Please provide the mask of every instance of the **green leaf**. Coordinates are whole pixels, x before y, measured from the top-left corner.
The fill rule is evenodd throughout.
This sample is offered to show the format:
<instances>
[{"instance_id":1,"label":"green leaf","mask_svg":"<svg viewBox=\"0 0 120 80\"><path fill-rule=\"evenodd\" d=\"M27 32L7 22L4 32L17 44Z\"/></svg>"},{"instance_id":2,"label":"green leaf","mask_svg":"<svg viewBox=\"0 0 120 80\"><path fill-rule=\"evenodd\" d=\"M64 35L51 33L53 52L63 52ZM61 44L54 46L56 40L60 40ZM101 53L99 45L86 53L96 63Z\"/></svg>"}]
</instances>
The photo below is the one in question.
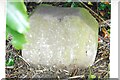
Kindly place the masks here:
<instances>
[{"instance_id":1,"label":"green leaf","mask_svg":"<svg viewBox=\"0 0 120 80\"><path fill-rule=\"evenodd\" d=\"M12 58L8 58L10 59L6 62L6 66L14 66L14 59Z\"/></svg>"},{"instance_id":2,"label":"green leaf","mask_svg":"<svg viewBox=\"0 0 120 80\"><path fill-rule=\"evenodd\" d=\"M74 7L75 5L74 1L73 3L72 1L71 7Z\"/></svg>"},{"instance_id":3,"label":"green leaf","mask_svg":"<svg viewBox=\"0 0 120 80\"><path fill-rule=\"evenodd\" d=\"M96 78L96 76L94 75L90 75L91 80L92 79Z\"/></svg>"},{"instance_id":4,"label":"green leaf","mask_svg":"<svg viewBox=\"0 0 120 80\"><path fill-rule=\"evenodd\" d=\"M12 41L12 45L17 49L21 49L23 48L23 44L24 44L26 43L25 34L29 29L28 17L26 8L23 0L11 0L7 2L7 9L6 24L6 39L7 39L9 34L11 34L12 38L13 37Z\"/></svg>"},{"instance_id":5,"label":"green leaf","mask_svg":"<svg viewBox=\"0 0 120 80\"><path fill-rule=\"evenodd\" d=\"M98 7L99 10L103 10L107 7L106 4L102 3L100 3L100 5Z\"/></svg>"},{"instance_id":6,"label":"green leaf","mask_svg":"<svg viewBox=\"0 0 120 80\"><path fill-rule=\"evenodd\" d=\"M110 35L110 29L107 30Z\"/></svg>"},{"instance_id":7,"label":"green leaf","mask_svg":"<svg viewBox=\"0 0 120 80\"><path fill-rule=\"evenodd\" d=\"M111 10L111 5L107 5L108 9Z\"/></svg>"},{"instance_id":8,"label":"green leaf","mask_svg":"<svg viewBox=\"0 0 120 80\"><path fill-rule=\"evenodd\" d=\"M74 7L78 7L80 5L74 2L72 2L71 7L73 8Z\"/></svg>"},{"instance_id":9,"label":"green leaf","mask_svg":"<svg viewBox=\"0 0 120 80\"><path fill-rule=\"evenodd\" d=\"M92 80L96 78L96 76L94 75L92 75L91 69L89 65L89 80Z\"/></svg>"},{"instance_id":10,"label":"green leaf","mask_svg":"<svg viewBox=\"0 0 120 80\"><path fill-rule=\"evenodd\" d=\"M88 5L94 6L93 5L89 0Z\"/></svg>"},{"instance_id":11,"label":"green leaf","mask_svg":"<svg viewBox=\"0 0 120 80\"><path fill-rule=\"evenodd\" d=\"M6 24L12 29L18 32L23 34L27 32L29 28L28 19L28 17L25 5L24 4L23 0L13 0L9 2L8 0L7 5L7 11ZM14 1L18 1L19 2L14 2Z\"/></svg>"},{"instance_id":12,"label":"green leaf","mask_svg":"<svg viewBox=\"0 0 120 80\"><path fill-rule=\"evenodd\" d=\"M108 14L111 14L109 11Z\"/></svg>"},{"instance_id":13,"label":"green leaf","mask_svg":"<svg viewBox=\"0 0 120 80\"><path fill-rule=\"evenodd\" d=\"M6 31L13 36L12 42L13 46L17 49L22 49L24 44L26 43L26 40L25 35L21 34L16 31L15 31L8 27L6 27Z\"/></svg>"}]
</instances>

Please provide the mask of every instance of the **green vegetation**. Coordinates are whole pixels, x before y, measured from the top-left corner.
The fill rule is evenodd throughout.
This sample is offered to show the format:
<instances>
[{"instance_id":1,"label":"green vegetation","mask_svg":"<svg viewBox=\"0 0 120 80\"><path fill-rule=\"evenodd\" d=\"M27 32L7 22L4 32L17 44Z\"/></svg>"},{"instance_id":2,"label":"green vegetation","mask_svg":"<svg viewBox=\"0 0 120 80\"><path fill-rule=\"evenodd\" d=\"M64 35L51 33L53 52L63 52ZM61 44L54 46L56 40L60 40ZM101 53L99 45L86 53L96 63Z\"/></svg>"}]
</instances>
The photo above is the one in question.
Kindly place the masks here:
<instances>
[{"instance_id":1,"label":"green vegetation","mask_svg":"<svg viewBox=\"0 0 120 80\"><path fill-rule=\"evenodd\" d=\"M8 40L9 33L11 35L13 39L12 38L12 43L15 48L18 49L22 49L23 48L23 44L26 43L25 34L29 29L28 18L26 7L24 4L24 1L22 0L13 0L13 2L9 2L8 0L7 5L7 9L6 24L6 37ZM14 2L15 1L17 2Z\"/></svg>"}]
</instances>

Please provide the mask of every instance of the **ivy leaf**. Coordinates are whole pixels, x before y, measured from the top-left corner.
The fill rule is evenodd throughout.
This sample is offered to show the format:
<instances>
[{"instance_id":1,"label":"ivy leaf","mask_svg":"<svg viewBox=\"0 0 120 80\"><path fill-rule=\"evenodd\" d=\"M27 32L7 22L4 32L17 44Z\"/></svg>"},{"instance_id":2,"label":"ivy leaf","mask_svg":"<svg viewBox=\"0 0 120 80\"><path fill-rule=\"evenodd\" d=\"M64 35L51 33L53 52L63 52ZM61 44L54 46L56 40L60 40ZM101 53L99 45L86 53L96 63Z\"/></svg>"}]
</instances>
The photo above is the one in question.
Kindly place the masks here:
<instances>
[{"instance_id":1,"label":"ivy leaf","mask_svg":"<svg viewBox=\"0 0 120 80\"><path fill-rule=\"evenodd\" d=\"M26 8L24 4L23 0L17 0L18 1L19 2L13 2L13 1L17 1L16 0L12 0L12 1L8 1L7 4L7 11L6 24L12 29L22 34L26 33L28 31L29 27L28 20L28 16L26 10Z\"/></svg>"}]
</instances>

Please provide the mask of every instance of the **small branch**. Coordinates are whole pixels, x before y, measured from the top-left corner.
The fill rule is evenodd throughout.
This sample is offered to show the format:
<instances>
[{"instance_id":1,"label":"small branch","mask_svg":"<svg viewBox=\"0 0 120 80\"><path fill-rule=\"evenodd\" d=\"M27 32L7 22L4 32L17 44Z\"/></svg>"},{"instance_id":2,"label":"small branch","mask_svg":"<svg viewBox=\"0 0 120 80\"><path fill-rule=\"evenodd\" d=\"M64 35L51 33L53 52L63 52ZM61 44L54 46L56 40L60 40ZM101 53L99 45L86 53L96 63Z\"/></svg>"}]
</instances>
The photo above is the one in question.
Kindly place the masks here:
<instances>
[{"instance_id":1,"label":"small branch","mask_svg":"<svg viewBox=\"0 0 120 80\"><path fill-rule=\"evenodd\" d=\"M18 55L17 56L23 60L29 67L31 65L22 57Z\"/></svg>"},{"instance_id":2,"label":"small branch","mask_svg":"<svg viewBox=\"0 0 120 80\"><path fill-rule=\"evenodd\" d=\"M79 75L81 76L75 76L67 78L69 79L73 79L80 78L84 78L86 76L82 75Z\"/></svg>"},{"instance_id":3,"label":"small branch","mask_svg":"<svg viewBox=\"0 0 120 80\"><path fill-rule=\"evenodd\" d=\"M100 19L100 20L104 22L106 21L102 18L95 12L85 4L82 2L80 2L81 4L85 6L88 10Z\"/></svg>"}]
</instances>

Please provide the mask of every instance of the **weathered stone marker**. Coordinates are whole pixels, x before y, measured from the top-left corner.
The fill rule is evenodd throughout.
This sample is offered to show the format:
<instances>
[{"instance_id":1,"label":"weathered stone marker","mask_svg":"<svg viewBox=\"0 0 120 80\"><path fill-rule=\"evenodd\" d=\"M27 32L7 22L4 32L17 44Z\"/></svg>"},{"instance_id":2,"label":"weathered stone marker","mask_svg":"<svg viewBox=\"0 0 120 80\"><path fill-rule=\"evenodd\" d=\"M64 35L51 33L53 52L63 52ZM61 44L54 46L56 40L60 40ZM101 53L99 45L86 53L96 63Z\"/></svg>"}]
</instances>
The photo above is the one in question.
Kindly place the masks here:
<instances>
[{"instance_id":1,"label":"weathered stone marker","mask_svg":"<svg viewBox=\"0 0 120 80\"><path fill-rule=\"evenodd\" d=\"M22 51L23 57L31 64L35 66L43 65L48 66L65 66L69 67L75 65L81 68L83 68L88 67L88 66L93 64L97 51L97 47L98 41L97 43L98 37L98 24L94 17L85 9L83 8L61 8L49 6L43 7L42 6L37 8L30 18L30 26L31 26L30 30L27 34L28 43L25 45L23 50Z\"/></svg>"}]
</instances>

